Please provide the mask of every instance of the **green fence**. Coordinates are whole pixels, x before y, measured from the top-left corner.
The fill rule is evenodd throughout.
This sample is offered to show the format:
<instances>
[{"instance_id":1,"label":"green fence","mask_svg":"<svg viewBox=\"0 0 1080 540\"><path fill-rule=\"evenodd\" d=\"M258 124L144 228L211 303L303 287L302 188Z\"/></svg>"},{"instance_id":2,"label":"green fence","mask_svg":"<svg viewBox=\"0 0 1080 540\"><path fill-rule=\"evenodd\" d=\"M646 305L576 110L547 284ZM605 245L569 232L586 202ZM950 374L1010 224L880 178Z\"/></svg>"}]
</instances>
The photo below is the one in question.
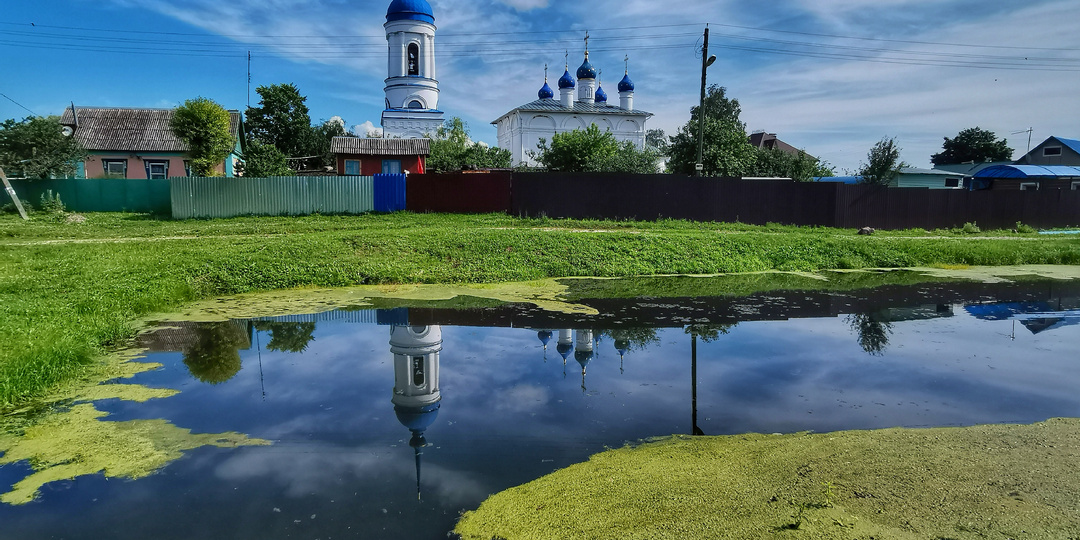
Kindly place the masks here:
<instances>
[{"instance_id":1,"label":"green fence","mask_svg":"<svg viewBox=\"0 0 1080 540\"><path fill-rule=\"evenodd\" d=\"M74 212L117 212L121 211L169 215L171 208L169 180L125 179L46 179L24 180L10 180L17 195L24 203L39 206L42 194L50 190L61 198L67 209Z\"/></svg>"},{"instance_id":2,"label":"green fence","mask_svg":"<svg viewBox=\"0 0 1080 540\"><path fill-rule=\"evenodd\" d=\"M307 177L233 178L170 178L171 210L173 219L208 218L224 218L245 215L305 215L317 213L326 214L359 214L374 211L374 183L372 177L350 176L313 176Z\"/></svg>"}]
</instances>

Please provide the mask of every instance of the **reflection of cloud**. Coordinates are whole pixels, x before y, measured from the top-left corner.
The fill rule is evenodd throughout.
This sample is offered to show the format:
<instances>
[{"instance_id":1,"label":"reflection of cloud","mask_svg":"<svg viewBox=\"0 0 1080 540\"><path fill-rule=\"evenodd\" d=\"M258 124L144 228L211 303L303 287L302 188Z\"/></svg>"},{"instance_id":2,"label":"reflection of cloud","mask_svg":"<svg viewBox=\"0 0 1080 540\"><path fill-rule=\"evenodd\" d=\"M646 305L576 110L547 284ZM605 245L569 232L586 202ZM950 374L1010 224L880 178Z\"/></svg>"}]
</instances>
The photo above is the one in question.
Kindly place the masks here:
<instances>
[{"instance_id":1,"label":"reflection of cloud","mask_svg":"<svg viewBox=\"0 0 1080 540\"><path fill-rule=\"evenodd\" d=\"M234 482L268 478L282 486L287 496L297 498L320 492L326 492L343 483L355 482L359 487L380 484L416 485L415 464L412 449L406 446L396 448L376 447L342 447L323 444L306 444L293 447L283 445L268 452L240 452L216 466L215 475L219 478ZM490 490L482 486L470 475L424 461L421 480L422 489L426 492L434 491L446 506L470 503L483 498Z\"/></svg>"},{"instance_id":2,"label":"reflection of cloud","mask_svg":"<svg viewBox=\"0 0 1080 540\"><path fill-rule=\"evenodd\" d=\"M504 410L512 412L529 412L545 406L550 399L550 392L548 389L529 384L520 384L498 394L495 407L499 410Z\"/></svg>"}]
</instances>

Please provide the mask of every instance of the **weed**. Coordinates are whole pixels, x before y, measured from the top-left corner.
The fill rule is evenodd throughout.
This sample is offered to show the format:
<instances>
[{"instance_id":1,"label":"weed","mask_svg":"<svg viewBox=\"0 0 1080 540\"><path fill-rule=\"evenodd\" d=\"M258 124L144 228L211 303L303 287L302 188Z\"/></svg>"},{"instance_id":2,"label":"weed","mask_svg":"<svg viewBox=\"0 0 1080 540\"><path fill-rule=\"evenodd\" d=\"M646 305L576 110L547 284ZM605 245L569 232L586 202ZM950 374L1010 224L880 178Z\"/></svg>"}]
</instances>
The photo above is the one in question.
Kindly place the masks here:
<instances>
[{"instance_id":1,"label":"weed","mask_svg":"<svg viewBox=\"0 0 1080 540\"><path fill-rule=\"evenodd\" d=\"M1030 234L1039 232L1035 228L1029 225L1024 224L1018 220L1016 223L1015 229L1017 233L1026 234Z\"/></svg>"},{"instance_id":2,"label":"weed","mask_svg":"<svg viewBox=\"0 0 1080 540\"><path fill-rule=\"evenodd\" d=\"M981 230L976 223L972 222L966 222L961 229L961 232L968 234L977 234L981 232Z\"/></svg>"},{"instance_id":3,"label":"weed","mask_svg":"<svg viewBox=\"0 0 1080 540\"><path fill-rule=\"evenodd\" d=\"M39 202L41 210L44 212L54 214L62 214L66 209L65 203L63 203L59 194L50 189L41 194Z\"/></svg>"}]
</instances>

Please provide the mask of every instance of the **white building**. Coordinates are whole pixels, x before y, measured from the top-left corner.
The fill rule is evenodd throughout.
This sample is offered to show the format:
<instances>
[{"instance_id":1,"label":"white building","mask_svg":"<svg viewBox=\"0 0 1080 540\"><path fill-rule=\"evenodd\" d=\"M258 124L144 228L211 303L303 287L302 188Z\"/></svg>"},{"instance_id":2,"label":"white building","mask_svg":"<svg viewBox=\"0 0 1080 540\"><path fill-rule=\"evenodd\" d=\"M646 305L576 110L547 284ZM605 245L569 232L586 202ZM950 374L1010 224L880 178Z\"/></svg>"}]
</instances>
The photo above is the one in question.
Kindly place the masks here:
<instances>
[{"instance_id":1,"label":"white building","mask_svg":"<svg viewBox=\"0 0 1080 540\"><path fill-rule=\"evenodd\" d=\"M436 77L434 35L436 30L432 8L426 0L393 0L387 9L385 28L388 45L388 77L385 81L386 107L382 114L381 123L385 138L421 138L436 131L443 123L443 112L438 109L439 86Z\"/></svg>"},{"instance_id":2,"label":"white building","mask_svg":"<svg viewBox=\"0 0 1080 540\"><path fill-rule=\"evenodd\" d=\"M618 141L631 141L640 149L645 146L646 120L653 114L633 109L634 85L626 72L618 85L619 105L615 106L607 104L607 94L598 83L596 70L589 61L586 41L585 60L577 70L577 81L569 72L567 64L565 73L558 81L560 96L556 99L553 91L548 84L546 75L544 84L538 93L538 99L513 109L492 122L497 128L497 145L511 152L513 166L526 165L534 166L538 163L528 154L535 151L541 138L550 143L554 134L586 129L590 125L594 124L602 130L611 132Z\"/></svg>"}]
</instances>

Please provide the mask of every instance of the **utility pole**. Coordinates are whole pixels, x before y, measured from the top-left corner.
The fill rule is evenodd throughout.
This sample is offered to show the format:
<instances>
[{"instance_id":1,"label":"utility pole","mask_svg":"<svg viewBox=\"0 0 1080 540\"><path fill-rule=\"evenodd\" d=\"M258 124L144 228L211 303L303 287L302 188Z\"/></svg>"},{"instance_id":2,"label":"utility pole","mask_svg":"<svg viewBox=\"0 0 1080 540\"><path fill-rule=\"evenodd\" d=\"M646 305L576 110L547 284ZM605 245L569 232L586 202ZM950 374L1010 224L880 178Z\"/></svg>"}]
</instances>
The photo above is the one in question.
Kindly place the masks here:
<instances>
[{"instance_id":1,"label":"utility pole","mask_svg":"<svg viewBox=\"0 0 1080 540\"><path fill-rule=\"evenodd\" d=\"M708 53L708 47L709 29L707 24L704 33L702 55L702 69L699 108L698 110L699 118L698 151L697 160L695 166L695 176L701 177L703 173L703 144L704 122L705 111L704 110L704 102L706 95L706 78L707 68L716 60L715 56L710 57Z\"/></svg>"},{"instance_id":2,"label":"utility pole","mask_svg":"<svg viewBox=\"0 0 1080 540\"><path fill-rule=\"evenodd\" d=\"M251 69L251 54L250 49L247 54L247 107L250 108L250 103Z\"/></svg>"}]
</instances>

